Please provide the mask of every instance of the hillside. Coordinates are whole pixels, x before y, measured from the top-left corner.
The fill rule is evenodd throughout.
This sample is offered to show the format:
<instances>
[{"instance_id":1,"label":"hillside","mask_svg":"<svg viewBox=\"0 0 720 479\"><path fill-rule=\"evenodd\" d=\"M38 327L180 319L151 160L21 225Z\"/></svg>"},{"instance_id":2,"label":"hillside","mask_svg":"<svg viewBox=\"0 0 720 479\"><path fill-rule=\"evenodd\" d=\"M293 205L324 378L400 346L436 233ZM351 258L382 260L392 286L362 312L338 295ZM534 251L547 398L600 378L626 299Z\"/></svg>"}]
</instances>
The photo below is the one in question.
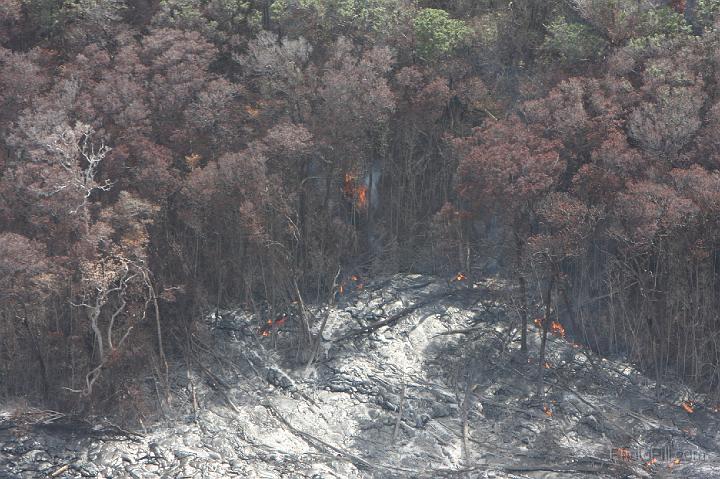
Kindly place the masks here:
<instances>
[{"instance_id":1,"label":"hillside","mask_svg":"<svg viewBox=\"0 0 720 479\"><path fill-rule=\"evenodd\" d=\"M707 478L720 476L720 414L709 398L670 380L660 387L623 360L601 357L568 339L560 323L554 323L549 338L543 395L537 396L536 385L540 328L529 330L529 355L519 353L517 314L506 301L508 284L493 278L474 281L459 276L451 280L419 275L398 275L348 286L335 304L309 307L317 328L324 324L315 359L294 355L302 318L291 314L275 320L270 328L262 318L238 309L210 315L192 337L192 361L171 363L173 407L159 423L128 431L101 417L83 418L29 408L3 408L0 418L0 477L116 477L151 478L155 477L354 478L594 478L645 477ZM156 394L149 385L145 394Z\"/></svg>"},{"instance_id":2,"label":"hillside","mask_svg":"<svg viewBox=\"0 0 720 479\"><path fill-rule=\"evenodd\" d=\"M208 312L240 307L275 321L282 312L301 316L301 330L282 350L301 361L313 354L322 318L302 313L304 305L331 302L356 275L374 279L399 274L504 278L510 295L502 298L517 315L521 350L534 319L544 317L538 363L544 363L544 340L555 320L580 344L601 354L624 356L660 385L678 380L720 398L720 0L1 0L0 5L0 402L23 401L75 417L109 414L126 426L173 410L171 363L193 361L194 339ZM447 361L462 360L450 350Z\"/></svg>"}]
</instances>

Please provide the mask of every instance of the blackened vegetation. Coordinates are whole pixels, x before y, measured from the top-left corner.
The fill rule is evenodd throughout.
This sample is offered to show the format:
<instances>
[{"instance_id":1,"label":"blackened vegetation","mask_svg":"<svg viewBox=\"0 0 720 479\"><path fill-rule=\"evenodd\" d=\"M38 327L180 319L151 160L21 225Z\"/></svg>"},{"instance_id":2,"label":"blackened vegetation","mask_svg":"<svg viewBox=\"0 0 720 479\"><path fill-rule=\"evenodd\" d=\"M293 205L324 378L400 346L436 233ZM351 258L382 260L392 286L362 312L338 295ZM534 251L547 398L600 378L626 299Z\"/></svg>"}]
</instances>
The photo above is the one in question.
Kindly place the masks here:
<instances>
[{"instance_id":1,"label":"blackened vegetation","mask_svg":"<svg viewBox=\"0 0 720 479\"><path fill-rule=\"evenodd\" d=\"M558 478L678 477L699 479L719 476L720 452L716 439L720 424L713 398L671 381L659 400L653 392L655 382L624 361L604 358L564 337L560 327L552 327L547 338L546 394L540 398L534 393L541 328L533 326L528 332L529 354L522 354L518 342L518 316L507 300L507 284L496 279L450 284L438 277L397 274L346 295L338 305L309 305L312 314L323 318L324 328L314 324L313 334L323 329L320 353L310 365L298 367L294 344L300 328L290 320L270 337L258 340L257 317L245 310L221 310L221 317L205 316L203 334L192 335L187 357L198 367L175 368L170 377L175 403L173 419L134 434L105 420L89 427L86 420L72 415L26 407L0 408L0 475L56 477L285 477L311 477L315 475L373 478L460 478L481 477L514 478L545 470ZM394 323L350 336L349 332L375 324L378 317L398 317Z\"/></svg>"},{"instance_id":2,"label":"blackened vegetation","mask_svg":"<svg viewBox=\"0 0 720 479\"><path fill-rule=\"evenodd\" d=\"M564 323L571 335L598 351L625 354L655 376L658 387L673 374L711 391L720 389L719 271L720 213L720 38L716 29L720 1L549 1L407 2L398 0L340 3L323 0L258 2L8 0L0 4L0 393L42 399L58 411L117 408L137 417L173 405L168 369L186 352L202 314L240 303L272 323L257 325L258 340L274 340L283 312L298 329L294 355L300 363L314 361L322 332L308 304L339 301L348 289L361 290L364 278L405 270L444 275L498 273L518 284L511 301L521 321L522 351L526 351L526 328L537 318L546 335L553 321Z\"/></svg>"}]
</instances>

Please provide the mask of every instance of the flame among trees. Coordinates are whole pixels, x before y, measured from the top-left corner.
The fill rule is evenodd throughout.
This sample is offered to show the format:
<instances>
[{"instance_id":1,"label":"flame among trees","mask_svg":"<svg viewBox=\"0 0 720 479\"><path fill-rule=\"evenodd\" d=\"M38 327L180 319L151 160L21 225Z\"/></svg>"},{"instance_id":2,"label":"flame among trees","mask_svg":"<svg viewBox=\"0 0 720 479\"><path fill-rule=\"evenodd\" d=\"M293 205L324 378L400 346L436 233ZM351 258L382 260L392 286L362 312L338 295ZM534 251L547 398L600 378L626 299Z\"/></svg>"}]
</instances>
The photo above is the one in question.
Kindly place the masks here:
<instances>
[{"instance_id":1,"label":"flame among trees","mask_svg":"<svg viewBox=\"0 0 720 479\"><path fill-rule=\"evenodd\" d=\"M357 209L364 210L368 207L368 187L363 183L359 182L357 176L349 173L344 173L343 192L346 198L352 202Z\"/></svg>"},{"instance_id":2,"label":"flame among trees","mask_svg":"<svg viewBox=\"0 0 720 479\"><path fill-rule=\"evenodd\" d=\"M566 333L598 350L624 351L660 378L672 367L691 381L712 388L720 387L720 348L715 329L719 304L720 116L717 23L720 6L713 0L687 8L681 2L638 9L635 1L450 2L441 11L392 0L350 11L333 1L275 2L269 12L255 7L224 8L225 2L181 2L183 15L174 15L175 0L144 6L117 0L64 7L62 2L5 2L0 9L0 378L9 393L42 395L70 403L78 398L62 387L87 392L98 403L137 390L133 368L165 369L162 349L188 332L201 312L243 302L277 311L294 301L333 299L348 269L366 275L413 269L474 278L482 265L515 279L524 350L529 318L542 313L542 335ZM317 344L306 330L298 348ZM370 192L364 173L378 170Z\"/></svg>"},{"instance_id":3,"label":"flame among trees","mask_svg":"<svg viewBox=\"0 0 720 479\"><path fill-rule=\"evenodd\" d=\"M711 311L718 306L714 292L719 282L714 270L720 185L715 165L709 166L705 147L708 133L700 126L713 121L713 95L699 73L709 52L701 47L686 47L680 42L675 53L646 50L641 54L620 48L616 55L630 55L634 63L644 65L643 78L634 84L628 81L628 70L612 71L600 78L576 77L561 82L546 95L523 103L524 121L514 117L495 121L454 142L459 159L456 189L465 206L482 221L504 222L508 241L502 247L510 259L508 266L518 278L524 324L527 275L540 279L545 290L540 295L546 312L540 326L558 330L550 316L565 316L574 332L600 350L601 338L611 338L610 349L627 351L635 360L652 367L660 382L668 364L681 369L685 375L709 386L716 383L720 366L697 361L704 351L717 351L717 346L705 339L712 329ZM676 331L693 344L693 359L684 354L675 338ZM604 321L593 320L603 310ZM619 330L629 331L629 335L617 335Z\"/></svg>"}]
</instances>

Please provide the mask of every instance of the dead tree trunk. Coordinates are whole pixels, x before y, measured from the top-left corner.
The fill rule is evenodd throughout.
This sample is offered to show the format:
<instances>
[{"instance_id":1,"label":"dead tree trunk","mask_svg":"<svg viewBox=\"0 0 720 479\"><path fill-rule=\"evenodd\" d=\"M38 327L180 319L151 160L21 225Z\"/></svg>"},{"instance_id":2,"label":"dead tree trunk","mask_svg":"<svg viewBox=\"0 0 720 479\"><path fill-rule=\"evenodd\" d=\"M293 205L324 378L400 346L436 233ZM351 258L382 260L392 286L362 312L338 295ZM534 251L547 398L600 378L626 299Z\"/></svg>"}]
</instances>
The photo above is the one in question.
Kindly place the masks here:
<instances>
[{"instance_id":1,"label":"dead tree trunk","mask_svg":"<svg viewBox=\"0 0 720 479\"><path fill-rule=\"evenodd\" d=\"M521 294L520 303L521 327L521 352L526 354L528 349L527 344L528 315L527 292L527 283L524 276L520 275L518 279L520 290L520 296Z\"/></svg>"},{"instance_id":2,"label":"dead tree trunk","mask_svg":"<svg viewBox=\"0 0 720 479\"><path fill-rule=\"evenodd\" d=\"M556 273L553 273L550 277L543 299L545 311L542 323L542 333L540 349L540 353L538 367L538 372L537 393L540 398L544 395L544 372L546 360L546 354L547 336L551 319L552 303L552 290L553 290L556 278Z\"/></svg>"}]
</instances>

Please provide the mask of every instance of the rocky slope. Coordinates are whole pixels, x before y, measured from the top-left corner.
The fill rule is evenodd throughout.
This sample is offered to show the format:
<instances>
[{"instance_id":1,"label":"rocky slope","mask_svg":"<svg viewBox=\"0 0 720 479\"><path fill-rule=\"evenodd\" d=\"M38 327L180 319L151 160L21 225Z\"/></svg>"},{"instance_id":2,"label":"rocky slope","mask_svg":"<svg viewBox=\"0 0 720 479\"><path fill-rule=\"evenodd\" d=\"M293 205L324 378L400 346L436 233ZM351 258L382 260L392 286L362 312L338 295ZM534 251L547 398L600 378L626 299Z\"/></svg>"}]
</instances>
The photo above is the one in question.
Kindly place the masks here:
<instances>
[{"instance_id":1,"label":"rocky slope","mask_svg":"<svg viewBox=\"0 0 720 479\"><path fill-rule=\"evenodd\" d=\"M473 283L404 274L363 286L357 284L334 305L311 309L317 320L315 334L326 317L315 360L308 366L308 356L296 357L299 318L287 318L259 330L259 319L238 310L208 317L207 333L195 339L196 360L190 368L177 364L173 378L173 409L161 423L141 433L126 431L101 419L85 422L47 411L29 409L16 415L9 406L0 409L0 477L62 477L203 478L226 477L276 478L511 478L720 477L720 416L710 407L708 399L676 385L665 386L658 400L652 382L621 361L600 358L562 337L560 329L549 339L545 397L534 395L539 334L533 329L529 357L519 354L515 316L502 301L503 284L490 280Z\"/></svg>"}]
</instances>

